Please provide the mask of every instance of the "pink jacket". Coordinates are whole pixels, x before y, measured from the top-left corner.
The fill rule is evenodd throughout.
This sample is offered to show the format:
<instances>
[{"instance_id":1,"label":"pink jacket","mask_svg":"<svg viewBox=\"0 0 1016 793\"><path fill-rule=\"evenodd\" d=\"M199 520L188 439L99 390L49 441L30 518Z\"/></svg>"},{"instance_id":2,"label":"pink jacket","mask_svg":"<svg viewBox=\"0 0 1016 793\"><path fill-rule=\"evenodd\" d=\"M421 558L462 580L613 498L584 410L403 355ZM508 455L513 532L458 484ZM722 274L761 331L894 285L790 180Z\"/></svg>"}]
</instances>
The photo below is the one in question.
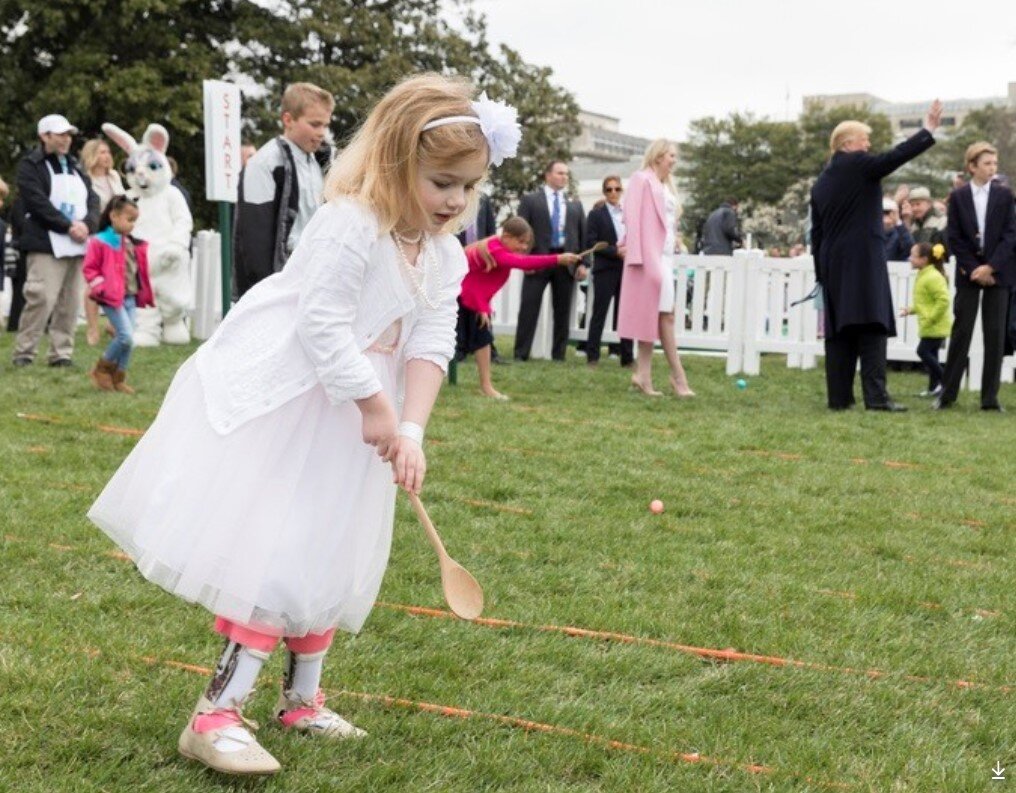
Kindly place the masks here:
<instances>
[{"instance_id":1,"label":"pink jacket","mask_svg":"<svg viewBox=\"0 0 1016 793\"><path fill-rule=\"evenodd\" d=\"M618 336L641 341L658 341L660 292L664 271L662 256L667 234L663 185L652 169L647 168L634 173L629 179L623 211L625 230L624 244L626 248L619 309Z\"/></svg>"},{"instance_id":2,"label":"pink jacket","mask_svg":"<svg viewBox=\"0 0 1016 793\"><path fill-rule=\"evenodd\" d=\"M552 254L538 255L517 254L510 251L504 246L499 237L495 236L486 239L489 252L498 266L488 272L480 253L474 246L466 249L469 271L462 283L460 302L467 308L476 312L489 314L492 310L490 301L503 286L510 276L510 269L536 270L557 266L558 256Z\"/></svg>"},{"instance_id":3,"label":"pink jacket","mask_svg":"<svg viewBox=\"0 0 1016 793\"><path fill-rule=\"evenodd\" d=\"M126 288L126 265L123 242L120 235L108 227L89 239L83 262L83 274L89 290L88 296L99 304L117 308L123 305ZM137 261L138 291L136 295L136 307L140 308L154 306L154 299L148 273L148 243L132 238Z\"/></svg>"}]
</instances>

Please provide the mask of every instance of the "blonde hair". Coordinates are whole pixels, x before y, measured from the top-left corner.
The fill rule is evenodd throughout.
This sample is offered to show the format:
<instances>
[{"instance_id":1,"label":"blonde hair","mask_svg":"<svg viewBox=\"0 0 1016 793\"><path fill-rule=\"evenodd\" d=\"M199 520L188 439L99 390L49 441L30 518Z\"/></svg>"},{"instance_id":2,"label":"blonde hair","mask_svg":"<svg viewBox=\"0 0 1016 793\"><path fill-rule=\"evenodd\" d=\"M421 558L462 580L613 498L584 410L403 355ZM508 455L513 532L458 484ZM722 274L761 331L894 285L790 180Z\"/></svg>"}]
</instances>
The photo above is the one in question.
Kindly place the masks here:
<instances>
[{"instance_id":1,"label":"blonde hair","mask_svg":"<svg viewBox=\"0 0 1016 793\"><path fill-rule=\"evenodd\" d=\"M304 82L290 84L284 91L281 102L281 113L288 113L295 119L299 119L310 105L317 104L323 105L330 111L334 108L335 100L331 93L313 84Z\"/></svg>"},{"instance_id":2,"label":"blonde hair","mask_svg":"<svg viewBox=\"0 0 1016 793\"><path fill-rule=\"evenodd\" d=\"M872 131L871 127L864 123L856 120L847 120L839 123L832 132L830 138L830 153L834 154L842 150L842 148L847 142L860 135L865 134L870 135Z\"/></svg>"},{"instance_id":3,"label":"blonde hair","mask_svg":"<svg viewBox=\"0 0 1016 793\"><path fill-rule=\"evenodd\" d=\"M660 138L651 142L645 151L642 164L643 169L656 167L655 165L666 153L670 148L674 148L676 153L677 146L675 142L665 138ZM668 174L666 179L662 181L676 197L677 191L672 175Z\"/></svg>"},{"instance_id":4,"label":"blonde hair","mask_svg":"<svg viewBox=\"0 0 1016 793\"><path fill-rule=\"evenodd\" d=\"M980 157L985 154L997 155L997 150L993 145L986 141L978 141L967 147L965 154L965 164L968 170L971 166L976 165Z\"/></svg>"},{"instance_id":5,"label":"blonde hair","mask_svg":"<svg viewBox=\"0 0 1016 793\"><path fill-rule=\"evenodd\" d=\"M5 181L0 177L0 198L6 198L9 193L9 188Z\"/></svg>"},{"instance_id":6,"label":"blonde hair","mask_svg":"<svg viewBox=\"0 0 1016 793\"><path fill-rule=\"evenodd\" d=\"M100 147L105 146L110 152L112 151L106 141L100 138L95 138L87 141L81 149L81 162L84 168L85 174L91 174L97 162L99 154Z\"/></svg>"},{"instance_id":7,"label":"blonde hair","mask_svg":"<svg viewBox=\"0 0 1016 793\"><path fill-rule=\"evenodd\" d=\"M459 115L475 115L470 105L475 88L465 79L426 73L404 79L384 95L332 165L326 178L324 193L326 201L346 197L362 203L377 214L381 232L388 233L402 219L423 212L417 192L417 179L421 165L439 168L488 152L487 143L479 125L467 122L445 124L424 132L423 128L429 121ZM469 194L466 211L447 225L445 232L460 229L475 216L479 198L479 189L473 189Z\"/></svg>"}]
</instances>

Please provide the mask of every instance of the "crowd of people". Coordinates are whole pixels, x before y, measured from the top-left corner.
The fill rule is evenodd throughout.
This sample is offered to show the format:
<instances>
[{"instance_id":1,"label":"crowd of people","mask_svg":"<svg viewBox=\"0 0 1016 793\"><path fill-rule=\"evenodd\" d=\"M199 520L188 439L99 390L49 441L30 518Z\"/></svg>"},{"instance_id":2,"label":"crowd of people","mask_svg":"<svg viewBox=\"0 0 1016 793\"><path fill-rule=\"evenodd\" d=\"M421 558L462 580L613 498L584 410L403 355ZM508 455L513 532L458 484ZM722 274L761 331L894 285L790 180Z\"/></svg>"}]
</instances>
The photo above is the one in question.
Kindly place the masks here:
<instances>
[{"instance_id":1,"label":"crowd of people","mask_svg":"<svg viewBox=\"0 0 1016 793\"><path fill-rule=\"evenodd\" d=\"M989 196L993 214L1000 212L1006 181L997 176L997 154L984 142L946 199L934 199L928 187L905 184L883 196L880 179L935 140L927 128L886 155L870 156L864 125L854 123L835 132L830 161L813 191L811 248L822 289L829 407L839 409L853 405L853 369L860 359L866 407L898 411L885 386L885 339L895 333L894 311L881 273L886 260L922 262L920 287L939 282L923 271L929 264L936 273L951 254L958 258L955 323L940 316L942 301L937 289L933 316L922 299L904 310L917 316L922 341L917 353L930 376L928 392L940 409L956 401L979 303L983 302L986 361L981 398L985 409L1001 409L997 397L1000 362L1016 324L1012 304L1009 226L989 240L983 222L971 231L962 224L968 191ZM520 364L530 359L544 294L551 287L551 359L563 362L569 341L569 318L577 290L592 284L592 298L586 312L587 340L579 345L590 368L600 365L604 329L611 314L621 340L609 346L623 368L633 368L631 386L646 396L661 397L652 380L653 351L660 342L669 368L669 386L678 397L694 396L678 353L672 256L682 250L676 222L680 212L672 175L677 147L662 139L649 146L642 168L629 176L610 175L602 181L603 198L588 212L569 192L570 168L558 159L546 164L541 188L521 196L515 213L497 235L497 208L483 195L476 215L458 235L471 269L460 302L456 359L475 355L482 395L506 399L492 384L491 363L504 363L491 332L491 300L513 267L524 270L513 357ZM41 335L49 334L49 366L70 366L79 314L83 309L88 344L100 342L99 316L106 314L111 342L89 374L99 389L128 391L124 378L135 308L151 302L144 296L148 265L145 241L112 227L106 208L126 191L108 143L100 138L86 141L77 160L69 151L77 129L61 115L49 115L38 122L39 145L18 164L17 201L10 214L19 261L14 273L9 330L17 331L12 362L19 368L33 363ZM234 224L234 297L238 299L265 278L282 270L321 203L326 170L336 154L326 135L335 100L329 92L308 82L288 86L279 105L282 133L258 148L244 140L241 150L243 164ZM699 226L695 250L708 255L729 255L743 244L737 196L721 202ZM880 228L868 228L875 189L879 190ZM950 333L950 361L939 373L938 355ZM175 188L190 200L172 164ZM801 243L785 253L791 256L807 253ZM91 250L90 280L81 278ZM123 294L110 292L109 282L121 283ZM828 223L834 213L845 237ZM988 276L981 260L997 262Z\"/></svg>"}]
</instances>

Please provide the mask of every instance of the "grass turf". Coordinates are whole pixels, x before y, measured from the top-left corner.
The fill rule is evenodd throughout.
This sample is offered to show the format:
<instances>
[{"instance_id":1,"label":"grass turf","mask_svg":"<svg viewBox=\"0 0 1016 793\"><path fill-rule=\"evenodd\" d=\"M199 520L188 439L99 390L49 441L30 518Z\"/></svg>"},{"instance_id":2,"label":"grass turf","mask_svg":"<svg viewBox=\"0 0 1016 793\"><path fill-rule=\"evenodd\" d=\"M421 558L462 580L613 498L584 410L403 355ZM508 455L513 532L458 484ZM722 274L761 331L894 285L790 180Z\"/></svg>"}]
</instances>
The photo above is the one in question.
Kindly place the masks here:
<instances>
[{"instance_id":1,"label":"grass turf","mask_svg":"<svg viewBox=\"0 0 1016 793\"><path fill-rule=\"evenodd\" d=\"M764 373L738 391L720 359L685 356L696 400L648 399L626 391L628 375L612 359L589 371L579 358L495 368L496 386L513 396L507 405L480 398L471 362L460 367L460 385L444 389L429 430L429 476L423 497L450 551L485 586L486 616L514 622L473 625L396 606L442 607L436 562L407 503L400 498L391 564L376 608L361 636L337 639L323 679L335 708L371 733L367 741L324 746L265 727L259 737L285 766L281 776L266 780L224 779L176 756L175 739L205 680L196 666L213 666L220 647L207 614L147 584L83 515L137 438L98 427L143 428L152 420L173 373L190 350L166 348L138 351L131 374L137 397L96 393L87 381L83 340L76 370L1 367L0 446L3 450L0 612L0 791L356 790L471 791L978 791L990 789L993 764L1016 766L1016 660L1013 555L1016 423L1010 415L982 414L966 393L957 409L938 415L911 397L925 385L919 374L893 374L890 387L913 410L901 415L825 411L821 372L788 371L781 357L766 358ZM266 721L282 661L274 658L248 711ZM667 505L659 517L647 510L654 497ZM10 336L0 341L0 361L10 358ZM1006 384L1001 399L1013 404L1014 387ZM546 627L606 632L590 636ZM18 412L60 421L19 419Z\"/></svg>"}]
</instances>

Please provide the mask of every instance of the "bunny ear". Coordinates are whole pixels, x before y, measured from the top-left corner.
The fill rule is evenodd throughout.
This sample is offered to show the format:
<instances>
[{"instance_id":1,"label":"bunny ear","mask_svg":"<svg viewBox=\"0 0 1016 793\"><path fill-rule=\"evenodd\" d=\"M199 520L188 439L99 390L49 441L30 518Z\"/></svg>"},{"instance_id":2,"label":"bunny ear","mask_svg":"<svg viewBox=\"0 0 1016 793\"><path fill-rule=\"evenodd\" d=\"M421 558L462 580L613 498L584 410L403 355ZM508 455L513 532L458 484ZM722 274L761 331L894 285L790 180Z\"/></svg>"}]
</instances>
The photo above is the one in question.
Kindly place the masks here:
<instances>
[{"instance_id":1,"label":"bunny ear","mask_svg":"<svg viewBox=\"0 0 1016 793\"><path fill-rule=\"evenodd\" d=\"M164 154L168 148L169 138L169 133L162 125L156 124L150 124L143 135L142 144L151 146L154 149Z\"/></svg>"},{"instance_id":2,"label":"bunny ear","mask_svg":"<svg viewBox=\"0 0 1016 793\"><path fill-rule=\"evenodd\" d=\"M132 153L137 147L137 143L133 137L128 133L115 125L111 123L104 123L101 128L106 135L128 154Z\"/></svg>"}]
</instances>

